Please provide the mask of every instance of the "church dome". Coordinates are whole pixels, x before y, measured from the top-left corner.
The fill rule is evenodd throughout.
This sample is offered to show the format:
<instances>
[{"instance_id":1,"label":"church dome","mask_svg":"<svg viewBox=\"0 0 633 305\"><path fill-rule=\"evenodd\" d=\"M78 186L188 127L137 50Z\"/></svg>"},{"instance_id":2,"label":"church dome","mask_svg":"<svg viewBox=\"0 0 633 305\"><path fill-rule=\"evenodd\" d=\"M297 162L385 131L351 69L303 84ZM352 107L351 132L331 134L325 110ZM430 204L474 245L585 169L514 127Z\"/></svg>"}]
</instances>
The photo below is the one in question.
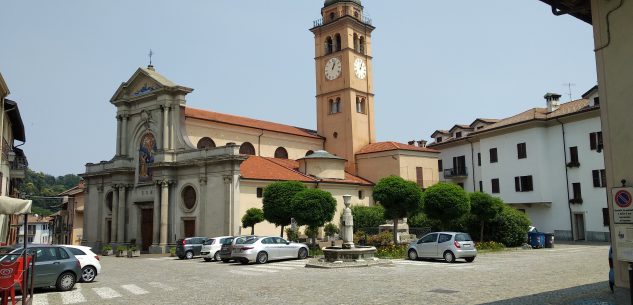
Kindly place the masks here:
<instances>
[{"instance_id":1,"label":"church dome","mask_svg":"<svg viewBox=\"0 0 633 305\"><path fill-rule=\"evenodd\" d=\"M326 7L335 4L345 2L350 2L356 4L362 7L361 0L325 0L324 7Z\"/></svg>"}]
</instances>

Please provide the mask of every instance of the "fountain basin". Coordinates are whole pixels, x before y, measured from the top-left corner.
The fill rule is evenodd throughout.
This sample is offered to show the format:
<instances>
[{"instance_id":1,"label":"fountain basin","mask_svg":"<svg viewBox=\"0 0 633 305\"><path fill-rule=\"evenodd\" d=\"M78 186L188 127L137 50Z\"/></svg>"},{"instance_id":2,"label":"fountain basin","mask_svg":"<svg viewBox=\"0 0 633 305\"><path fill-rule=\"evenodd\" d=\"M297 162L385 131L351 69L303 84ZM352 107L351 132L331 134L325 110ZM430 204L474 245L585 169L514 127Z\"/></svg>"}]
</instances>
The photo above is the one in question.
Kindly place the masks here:
<instances>
[{"instance_id":1,"label":"fountain basin","mask_svg":"<svg viewBox=\"0 0 633 305\"><path fill-rule=\"evenodd\" d=\"M373 259L377 250L374 246L356 246L351 248L347 248L335 246L331 247L327 247L323 249L324 257L325 262L352 262L368 260Z\"/></svg>"}]
</instances>

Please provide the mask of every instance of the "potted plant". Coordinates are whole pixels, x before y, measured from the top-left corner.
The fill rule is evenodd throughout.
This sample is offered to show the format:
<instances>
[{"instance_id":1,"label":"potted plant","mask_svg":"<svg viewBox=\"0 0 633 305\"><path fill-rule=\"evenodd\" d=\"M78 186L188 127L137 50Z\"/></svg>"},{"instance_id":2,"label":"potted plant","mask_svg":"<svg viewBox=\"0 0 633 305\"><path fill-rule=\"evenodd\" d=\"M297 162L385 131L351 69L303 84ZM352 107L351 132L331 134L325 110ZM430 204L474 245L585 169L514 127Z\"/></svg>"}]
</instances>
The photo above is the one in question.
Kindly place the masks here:
<instances>
[{"instance_id":1,"label":"potted plant","mask_svg":"<svg viewBox=\"0 0 633 305\"><path fill-rule=\"evenodd\" d=\"M134 257L140 257L140 248L139 250L136 244L136 239L132 239L130 242L130 245L128 246L127 253L127 257L131 258Z\"/></svg>"},{"instance_id":2,"label":"potted plant","mask_svg":"<svg viewBox=\"0 0 633 305\"><path fill-rule=\"evenodd\" d=\"M176 255L176 247L172 246L171 248L170 246L170 257L175 257Z\"/></svg>"},{"instance_id":3,"label":"potted plant","mask_svg":"<svg viewBox=\"0 0 633 305\"><path fill-rule=\"evenodd\" d=\"M113 250L111 245L107 244L102 247L102 255L105 256L113 255Z\"/></svg>"},{"instance_id":4,"label":"potted plant","mask_svg":"<svg viewBox=\"0 0 633 305\"><path fill-rule=\"evenodd\" d=\"M124 253L127 249L128 248L124 245L118 245L116 248L116 257L123 257L124 255Z\"/></svg>"}]
</instances>

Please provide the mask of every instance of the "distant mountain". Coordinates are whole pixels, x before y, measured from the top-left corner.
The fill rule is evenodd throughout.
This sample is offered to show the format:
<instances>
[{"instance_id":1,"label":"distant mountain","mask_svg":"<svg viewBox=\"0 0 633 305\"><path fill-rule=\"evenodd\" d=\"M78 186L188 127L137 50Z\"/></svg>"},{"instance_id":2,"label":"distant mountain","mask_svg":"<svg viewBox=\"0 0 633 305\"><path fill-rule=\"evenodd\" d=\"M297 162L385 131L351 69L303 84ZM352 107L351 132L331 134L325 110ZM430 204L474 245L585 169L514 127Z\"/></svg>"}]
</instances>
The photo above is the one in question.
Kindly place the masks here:
<instances>
[{"instance_id":1,"label":"distant mountain","mask_svg":"<svg viewBox=\"0 0 633 305\"><path fill-rule=\"evenodd\" d=\"M59 210L59 205L62 203L60 198L57 198L58 194L77 185L80 181L80 177L73 174L69 174L62 176L55 177L41 172L35 172L27 168L26 176L20 188L20 192L33 201L33 205L32 212L42 215L47 216Z\"/></svg>"}]
</instances>

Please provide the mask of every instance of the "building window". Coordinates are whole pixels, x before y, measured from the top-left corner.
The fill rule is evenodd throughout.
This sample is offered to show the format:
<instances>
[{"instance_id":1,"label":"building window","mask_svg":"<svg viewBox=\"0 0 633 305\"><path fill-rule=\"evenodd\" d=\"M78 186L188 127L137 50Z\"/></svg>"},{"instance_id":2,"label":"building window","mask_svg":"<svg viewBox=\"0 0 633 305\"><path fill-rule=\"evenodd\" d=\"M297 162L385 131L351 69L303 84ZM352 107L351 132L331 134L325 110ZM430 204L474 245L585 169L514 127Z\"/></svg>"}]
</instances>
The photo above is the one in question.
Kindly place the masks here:
<instances>
[{"instance_id":1,"label":"building window","mask_svg":"<svg viewBox=\"0 0 633 305\"><path fill-rule=\"evenodd\" d=\"M492 193L500 193L500 190L499 179L497 178L493 179L491 179L491 185Z\"/></svg>"},{"instance_id":2,"label":"building window","mask_svg":"<svg viewBox=\"0 0 633 305\"><path fill-rule=\"evenodd\" d=\"M490 154L490 163L497 163L498 161L497 148L492 148L489 150Z\"/></svg>"},{"instance_id":3,"label":"building window","mask_svg":"<svg viewBox=\"0 0 633 305\"><path fill-rule=\"evenodd\" d=\"M577 201L582 200L581 187L581 183L572 183L573 195L573 199L571 199L576 201L576 204L577 203L581 203Z\"/></svg>"},{"instance_id":4,"label":"building window","mask_svg":"<svg viewBox=\"0 0 633 305\"><path fill-rule=\"evenodd\" d=\"M606 187L606 173L604 169L600 170L593 170L592 173L593 179L593 183L594 187Z\"/></svg>"},{"instance_id":5,"label":"building window","mask_svg":"<svg viewBox=\"0 0 633 305\"><path fill-rule=\"evenodd\" d=\"M478 166L481 166L481 153L479 153L478 152L477 157Z\"/></svg>"},{"instance_id":6,"label":"building window","mask_svg":"<svg viewBox=\"0 0 633 305\"><path fill-rule=\"evenodd\" d=\"M466 176L467 174L466 163L465 156L460 156L458 157L453 157L453 165L452 174L455 176Z\"/></svg>"},{"instance_id":7,"label":"building window","mask_svg":"<svg viewBox=\"0 0 633 305\"><path fill-rule=\"evenodd\" d=\"M340 51L341 49L341 35L337 33L335 36L335 39L334 44L335 42L334 49L336 51Z\"/></svg>"},{"instance_id":8,"label":"building window","mask_svg":"<svg viewBox=\"0 0 633 305\"><path fill-rule=\"evenodd\" d=\"M309 150L308 150L305 155L306 156L312 155L314 152L315 151Z\"/></svg>"},{"instance_id":9,"label":"building window","mask_svg":"<svg viewBox=\"0 0 633 305\"><path fill-rule=\"evenodd\" d=\"M441 143L443 140L443 138L441 137L437 137L436 140L437 143Z\"/></svg>"},{"instance_id":10,"label":"building window","mask_svg":"<svg viewBox=\"0 0 633 305\"><path fill-rule=\"evenodd\" d=\"M183 189L181 194L183 203L185 207L187 210L191 210L195 207L196 201L196 192L194 188L189 185L184 188Z\"/></svg>"},{"instance_id":11,"label":"building window","mask_svg":"<svg viewBox=\"0 0 633 305\"><path fill-rule=\"evenodd\" d=\"M274 154L274 158L283 159L288 159L288 153L286 149L282 147L278 147L275 152Z\"/></svg>"},{"instance_id":12,"label":"building window","mask_svg":"<svg viewBox=\"0 0 633 305\"><path fill-rule=\"evenodd\" d=\"M527 158L526 143L520 143L518 144L517 145L517 151L518 159L523 159Z\"/></svg>"},{"instance_id":13,"label":"building window","mask_svg":"<svg viewBox=\"0 0 633 305\"><path fill-rule=\"evenodd\" d=\"M27 228L27 234L30 235L35 235L36 233L36 225L28 225Z\"/></svg>"},{"instance_id":14,"label":"building window","mask_svg":"<svg viewBox=\"0 0 633 305\"><path fill-rule=\"evenodd\" d=\"M336 98L336 100L331 100L329 101L330 105L330 114L340 113L341 112L340 103L340 98Z\"/></svg>"},{"instance_id":15,"label":"building window","mask_svg":"<svg viewBox=\"0 0 633 305\"><path fill-rule=\"evenodd\" d=\"M519 177L515 177L515 190L518 192L526 192L533 191L533 183L532 176L517 176Z\"/></svg>"},{"instance_id":16,"label":"building window","mask_svg":"<svg viewBox=\"0 0 633 305\"><path fill-rule=\"evenodd\" d=\"M365 39L362 35L359 39L359 44L360 50L358 51L362 54L365 54Z\"/></svg>"},{"instance_id":17,"label":"building window","mask_svg":"<svg viewBox=\"0 0 633 305\"><path fill-rule=\"evenodd\" d=\"M482 192L483 192L483 181L480 180L479 183L479 191Z\"/></svg>"},{"instance_id":18,"label":"building window","mask_svg":"<svg viewBox=\"0 0 633 305\"><path fill-rule=\"evenodd\" d=\"M254 146L250 143L248 142L244 142L240 147L239 153L245 155L255 155L255 150Z\"/></svg>"},{"instance_id":19,"label":"building window","mask_svg":"<svg viewBox=\"0 0 633 305\"><path fill-rule=\"evenodd\" d=\"M326 39L325 48L325 53L327 54L331 54L333 51L333 41L331 37L327 37Z\"/></svg>"},{"instance_id":20,"label":"building window","mask_svg":"<svg viewBox=\"0 0 633 305\"><path fill-rule=\"evenodd\" d=\"M609 226L610 224L609 209L607 208L602 208L603 221L603 225L605 226Z\"/></svg>"},{"instance_id":21,"label":"building window","mask_svg":"<svg viewBox=\"0 0 633 305\"><path fill-rule=\"evenodd\" d=\"M601 151L603 147L602 132L594 132L589 134L590 142L590 149L593 150Z\"/></svg>"},{"instance_id":22,"label":"building window","mask_svg":"<svg viewBox=\"0 0 633 305\"><path fill-rule=\"evenodd\" d=\"M212 139L208 137L204 137L198 141L197 146L198 149L204 149L215 148L216 146L216 145Z\"/></svg>"},{"instance_id":23,"label":"building window","mask_svg":"<svg viewBox=\"0 0 633 305\"><path fill-rule=\"evenodd\" d=\"M359 46L359 41L358 36L355 32L353 36L353 40L354 50L357 52L359 52L360 47Z\"/></svg>"},{"instance_id":24,"label":"building window","mask_svg":"<svg viewBox=\"0 0 633 305\"><path fill-rule=\"evenodd\" d=\"M595 97L593 100L594 104L594 107L600 106L600 104L599 97Z\"/></svg>"},{"instance_id":25,"label":"building window","mask_svg":"<svg viewBox=\"0 0 633 305\"><path fill-rule=\"evenodd\" d=\"M440 158L440 160L438 160L438 171L441 172L443 171L443 162Z\"/></svg>"},{"instance_id":26,"label":"building window","mask_svg":"<svg viewBox=\"0 0 633 305\"><path fill-rule=\"evenodd\" d=\"M576 167L580 166L578 155L578 147L576 146L569 148L570 154L570 161L568 164L569 167Z\"/></svg>"},{"instance_id":27,"label":"building window","mask_svg":"<svg viewBox=\"0 0 633 305\"><path fill-rule=\"evenodd\" d=\"M359 190L358 192L358 196L359 200L363 200L365 197L363 190Z\"/></svg>"},{"instance_id":28,"label":"building window","mask_svg":"<svg viewBox=\"0 0 633 305\"><path fill-rule=\"evenodd\" d=\"M455 138L461 138L462 136L462 132L456 132L455 134Z\"/></svg>"},{"instance_id":29,"label":"building window","mask_svg":"<svg viewBox=\"0 0 633 305\"><path fill-rule=\"evenodd\" d=\"M330 12L329 17L330 21L333 21L334 20L336 16L335 12Z\"/></svg>"},{"instance_id":30,"label":"building window","mask_svg":"<svg viewBox=\"0 0 633 305\"><path fill-rule=\"evenodd\" d=\"M28 238L27 236L27 242L29 243L33 243L34 239L34 237L33 236L29 236Z\"/></svg>"},{"instance_id":31,"label":"building window","mask_svg":"<svg viewBox=\"0 0 633 305\"><path fill-rule=\"evenodd\" d=\"M357 113L360 113L365 114L365 105L366 107L365 98L363 97L357 97L356 102L356 109Z\"/></svg>"},{"instance_id":32,"label":"building window","mask_svg":"<svg viewBox=\"0 0 633 305\"><path fill-rule=\"evenodd\" d=\"M421 188L423 188L423 168L421 167L416 167L416 179L417 185Z\"/></svg>"},{"instance_id":33,"label":"building window","mask_svg":"<svg viewBox=\"0 0 633 305\"><path fill-rule=\"evenodd\" d=\"M263 196L263 188L257 188L256 190L257 198L262 198Z\"/></svg>"}]
</instances>

